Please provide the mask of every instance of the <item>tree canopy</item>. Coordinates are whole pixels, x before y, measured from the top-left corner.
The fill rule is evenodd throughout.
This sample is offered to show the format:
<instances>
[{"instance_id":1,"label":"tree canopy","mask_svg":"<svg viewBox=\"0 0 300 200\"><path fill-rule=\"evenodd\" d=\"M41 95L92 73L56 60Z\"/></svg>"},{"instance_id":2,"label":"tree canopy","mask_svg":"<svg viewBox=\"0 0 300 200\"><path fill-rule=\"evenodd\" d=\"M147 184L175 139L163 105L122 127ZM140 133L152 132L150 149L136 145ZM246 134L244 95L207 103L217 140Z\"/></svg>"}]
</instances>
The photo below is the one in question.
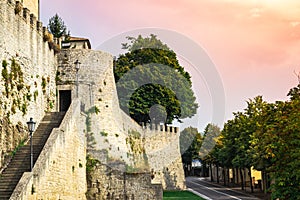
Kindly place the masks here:
<instances>
[{"instance_id":1,"label":"tree canopy","mask_svg":"<svg viewBox=\"0 0 300 200\"><path fill-rule=\"evenodd\" d=\"M202 143L202 139L203 141L202 135L198 132L197 128L189 127L181 131L179 140L180 142L180 150L182 157L182 162L185 164L191 165L193 159L199 159L199 153Z\"/></svg>"},{"instance_id":2,"label":"tree canopy","mask_svg":"<svg viewBox=\"0 0 300 200\"><path fill-rule=\"evenodd\" d=\"M49 19L48 29L51 34L53 34L54 37L59 38L63 36L63 35L67 35L67 28L65 24L64 23L64 22L61 17L58 16L58 14L55 14L54 16Z\"/></svg>"},{"instance_id":3,"label":"tree canopy","mask_svg":"<svg viewBox=\"0 0 300 200\"><path fill-rule=\"evenodd\" d=\"M270 189L272 192L272 199L297 199L300 195L300 162L299 160L300 154L300 84L291 89L287 95L291 98L286 101L278 101L274 103L269 103L263 100L261 96L256 97L252 100L247 101L247 108L240 112L234 113L234 119L226 121L219 140L222 145L215 147L211 153L207 156L207 160L215 163L219 163L223 166L227 167L248 168L253 167L266 173L269 174L272 183Z\"/></svg>"},{"instance_id":4,"label":"tree canopy","mask_svg":"<svg viewBox=\"0 0 300 200\"><path fill-rule=\"evenodd\" d=\"M127 37L129 43L122 44L123 49L126 49L128 52L119 56L115 61L114 66L114 74L116 82L118 95L121 108L133 118L136 122L149 122L160 123L161 115L167 115L165 123L171 123L174 119L178 120L193 116L196 112L198 107L192 88L191 77L178 62L176 54L165 44L159 40L154 34L144 38L140 34L137 38L131 37ZM157 105L161 105L166 109L156 109L156 117L151 119L149 114L151 107Z\"/></svg>"}]
</instances>

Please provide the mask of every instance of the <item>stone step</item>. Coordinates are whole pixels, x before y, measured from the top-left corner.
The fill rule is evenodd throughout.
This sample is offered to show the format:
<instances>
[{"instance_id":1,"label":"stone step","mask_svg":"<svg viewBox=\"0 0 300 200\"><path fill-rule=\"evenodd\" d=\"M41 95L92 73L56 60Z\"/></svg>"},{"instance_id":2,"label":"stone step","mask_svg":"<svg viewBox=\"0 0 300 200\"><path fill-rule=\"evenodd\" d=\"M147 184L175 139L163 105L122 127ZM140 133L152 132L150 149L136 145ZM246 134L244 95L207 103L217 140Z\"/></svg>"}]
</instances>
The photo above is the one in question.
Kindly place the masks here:
<instances>
[{"instance_id":1,"label":"stone step","mask_svg":"<svg viewBox=\"0 0 300 200\"><path fill-rule=\"evenodd\" d=\"M1 195L0 193L0 199L3 200L9 200L10 196L11 195Z\"/></svg>"},{"instance_id":2,"label":"stone step","mask_svg":"<svg viewBox=\"0 0 300 200\"><path fill-rule=\"evenodd\" d=\"M10 196L11 195L1 195L0 193L0 199L3 200L9 200Z\"/></svg>"},{"instance_id":3,"label":"stone step","mask_svg":"<svg viewBox=\"0 0 300 200\"><path fill-rule=\"evenodd\" d=\"M13 184L1 185L0 191L1 193L0 194L4 194L2 193L7 192L14 190L14 189L16 185L16 183L11 183Z\"/></svg>"},{"instance_id":4,"label":"stone step","mask_svg":"<svg viewBox=\"0 0 300 200\"><path fill-rule=\"evenodd\" d=\"M4 194L4 192L11 192L11 194L18 183L18 180L15 181L10 183L9 183L5 185L0 185L1 186L0 190L0 194Z\"/></svg>"},{"instance_id":5,"label":"stone step","mask_svg":"<svg viewBox=\"0 0 300 200\"><path fill-rule=\"evenodd\" d=\"M1 185L0 191L6 192L5 191L13 190L14 188L12 187L16 185L15 181L14 183L9 183L5 185Z\"/></svg>"},{"instance_id":6,"label":"stone step","mask_svg":"<svg viewBox=\"0 0 300 200\"><path fill-rule=\"evenodd\" d=\"M10 165L10 167L5 169L2 173L3 174L7 172L17 172L19 170L25 170L30 169L30 161L28 162L23 162L23 163L22 165L18 165L14 164L15 165Z\"/></svg>"},{"instance_id":7,"label":"stone step","mask_svg":"<svg viewBox=\"0 0 300 200\"><path fill-rule=\"evenodd\" d=\"M31 151L30 150L28 151L23 151L22 153L20 152L19 154L15 154L15 156L13 156L13 159L18 160L18 158L25 158L31 155ZM39 154L42 149L41 147L37 148L34 148L33 146L33 155L35 155Z\"/></svg>"},{"instance_id":8,"label":"stone step","mask_svg":"<svg viewBox=\"0 0 300 200\"><path fill-rule=\"evenodd\" d=\"M0 186L3 187L7 187L11 185L16 185L17 184L19 180L15 178L15 177L10 178L12 179L6 179L8 178L4 179L1 178ZM19 179L22 177L20 175Z\"/></svg>"},{"instance_id":9,"label":"stone step","mask_svg":"<svg viewBox=\"0 0 300 200\"><path fill-rule=\"evenodd\" d=\"M17 170L15 169L25 169L31 166L28 165L27 167L27 162L23 162L23 165L16 167L15 168L13 164L11 167L9 163L10 168L9 166L9 168L5 168L2 173L1 175L0 173L0 178L2 174L6 172L12 172ZM15 166L17 166L16 164Z\"/></svg>"},{"instance_id":10,"label":"stone step","mask_svg":"<svg viewBox=\"0 0 300 200\"><path fill-rule=\"evenodd\" d=\"M14 163L22 161L30 160L31 154L32 153L28 152L27 153L16 155L18 156L14 156L11 162L12 163ZM40 152L41 151L37 151L37 149L33 151L33 156L34 158L37 157Z\"/></svg>"},{"instance_id":11,"label":"stone step","mask_svg":"<svg viewBox=\"0 0 300 200\"><path fill-rule=\"evenodd\" d=\"M8 191L10 192L4 192L2 193L1 191L0 198L2 200L9 199L10 197L10 193L12 192Z\"/></svg>"},{"instance_id":12,"label":"stone step","mask_svg":"<svg viewBox=\"0 0 300 200\"><path fill-rule=\"evenodd\" d=\"M5 182L5 184L1 184L0 187L1 187L0 190L2 189L3 190L8 190L8 188L12 188L12 191L18 183L20 178L22 177L17 177L19 178L16 178L9 180L11 182ZM5 179L4 181L6 181Z\"/></svg>"},{"instance_id":13,"label":"stone step","mask_svg":"<svg viewBox=\"0 0 300 200\"><path fill-rule=\"evenodd\" d=\"M1 175L1 179L5 180L6 179L10 177L13 178L14 177L18 177L22 176L24 172L8 172L6 173Z\"/></svg>"},{"instance_id":14,"label":"stone step","mask_svg":"<svg viewBox=\"0 0 300 200\"><path fill-rule=\"evenodd\" d=\"M0 187L1 187L0 190L0 194L3 194L3 192L10 192L12 193L19 181L18 179L16 179L10 182L5 184L1 184ZM22 177L18 178L20 179Z\"/></svg>"},{"instance_id":15,"label":"stone step","mask_svg":"<svg viewBox=\"0 0 300 200\"><path fill-rule=\"evenodd\" d=\"M18 176L10 177L8 180L8 177L5 177L1 179L3 180L2 183L0 185L0 189L9 187L13 185L16 185L19 181L19 179L23 176L21 175L22 176Z\"/></svg>"},{"instance_id":16,"label":"stone step","mask_svg":"<svg viewBox=\"0 0 300 200\"><path fill-rule=\"evenodd\" d=\"M25 165L28 165L29 167L31 160L29 158L25 160L24 160L21 162L12 162L9 164L11 169L17 168L18 169L24 169L28 166ZM37 159L37 156L36 156L34 157L33 158L34 163Z\"/></svg>"},{"instance_id":17,"label":"stone step","mask_svg":"<svg viewBox=\"0 0 300 200\"><path fill-rule=\"evenodd\" d=\"M13 174L11 173L16 174L22 174L24 173L20 171L16 171L11 168L10 169L6 168L2 173L0 176L0 178L1 178L7 175L8 174Z\"/></svg>"},{"instance_id":18,"label":"stone step","mask_svg":"<svg viewBox=\"0 0 300 200\"><path fill-rule=\"evenodd\" d=\"M7 189L0 189L1 194L5 194L3 195L7 194L9 194L13 191L10 191L13 189L9 188L5 188Z\"/></svg>"}]
</instances>

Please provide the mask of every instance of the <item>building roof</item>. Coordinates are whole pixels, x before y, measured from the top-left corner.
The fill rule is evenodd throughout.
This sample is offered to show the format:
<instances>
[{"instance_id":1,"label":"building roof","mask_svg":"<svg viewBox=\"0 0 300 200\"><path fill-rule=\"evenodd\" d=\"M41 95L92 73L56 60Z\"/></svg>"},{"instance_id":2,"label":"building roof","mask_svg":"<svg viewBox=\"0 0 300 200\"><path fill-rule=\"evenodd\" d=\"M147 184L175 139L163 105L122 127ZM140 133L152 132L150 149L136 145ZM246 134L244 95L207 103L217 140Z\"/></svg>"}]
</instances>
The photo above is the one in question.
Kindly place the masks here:
<instances>
[{"instance_id":1,"label":"building roof","mask_svg":"<svg viewBox=\"0 0 300 200\"><path fill-rule=\"evenodd\" d=\"M91 44L89 40L90 39L85 38L77 37L70 36L68 40L63 42L65 43L72 42L70 43L75 42L87 42L88 48L91 49Z\"/></svg>"}]
</instances>

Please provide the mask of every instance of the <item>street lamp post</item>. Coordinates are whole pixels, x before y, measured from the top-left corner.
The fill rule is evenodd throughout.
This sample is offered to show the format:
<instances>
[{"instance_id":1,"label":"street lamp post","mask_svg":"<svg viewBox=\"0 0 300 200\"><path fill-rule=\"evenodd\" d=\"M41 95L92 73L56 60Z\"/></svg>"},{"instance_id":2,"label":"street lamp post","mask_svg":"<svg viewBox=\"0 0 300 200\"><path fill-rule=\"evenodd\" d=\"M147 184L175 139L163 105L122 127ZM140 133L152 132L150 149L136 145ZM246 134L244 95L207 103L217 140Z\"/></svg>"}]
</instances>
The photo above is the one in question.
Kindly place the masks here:
<instances>
[{"instance_id":1,"label":"street lamp post","mask_svg":"<svg viewBox=\"0 0 300 200\"><path fill-rule=\"evenodd\" d=\"M80 64L81 64L77 59L74 64L75 64L76 74L76 96L78 99L78 89L79 85L78 76L78 72L80 68Z\"/></svg>"},{"instance_id":2,"label":"street lamp post","mask_svg":"<svg viewBox=\"0 0 300 200\"><path fill-rule=\"evenodd\" d=\"M37 123L33 121L33 118L29 118L31 119L27 122L29 133L30 131L30 171L32 171L33 165L33 152L32 137L32 133L33 133L35 129L35 124Z\"/></svg>"}]
</instances>

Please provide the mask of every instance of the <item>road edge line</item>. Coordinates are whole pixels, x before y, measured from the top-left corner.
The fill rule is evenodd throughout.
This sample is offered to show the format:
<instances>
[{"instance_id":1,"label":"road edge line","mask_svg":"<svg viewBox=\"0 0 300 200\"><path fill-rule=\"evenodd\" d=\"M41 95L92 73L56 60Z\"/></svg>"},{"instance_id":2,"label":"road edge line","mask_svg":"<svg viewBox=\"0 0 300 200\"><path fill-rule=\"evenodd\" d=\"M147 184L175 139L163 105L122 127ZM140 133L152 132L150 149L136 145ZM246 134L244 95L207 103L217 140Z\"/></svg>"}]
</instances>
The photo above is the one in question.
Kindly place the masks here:
<instances>
[{"instance_id":1,"label":"road edge line","mask_svg":"<svg viewBox=\"0 0 300 200\"><path fill-rule=\"evenodd\" d=\"M187 190L202 198L206 200L214 200L210 198L194 190L190 188L187 189Z\"/></svg>"},{"instance_id":2,"label":"road edge line","mask_svg":"<svg viewBox=\"0 0 300 200\"><path fill-rule=\"evenodd\" d=\"M201 177L199 177L198 180L207 182L209 184L220 187L224 188L229 191L233 191L242 195L244 195L250 197L256 198L256 200L259 200L259 198L258 198L254 195L240 191L236 189L228 187L226 187L222 185L215 182L211 182L206 179L201 179Z\"/></svg>"}]
</instances>

